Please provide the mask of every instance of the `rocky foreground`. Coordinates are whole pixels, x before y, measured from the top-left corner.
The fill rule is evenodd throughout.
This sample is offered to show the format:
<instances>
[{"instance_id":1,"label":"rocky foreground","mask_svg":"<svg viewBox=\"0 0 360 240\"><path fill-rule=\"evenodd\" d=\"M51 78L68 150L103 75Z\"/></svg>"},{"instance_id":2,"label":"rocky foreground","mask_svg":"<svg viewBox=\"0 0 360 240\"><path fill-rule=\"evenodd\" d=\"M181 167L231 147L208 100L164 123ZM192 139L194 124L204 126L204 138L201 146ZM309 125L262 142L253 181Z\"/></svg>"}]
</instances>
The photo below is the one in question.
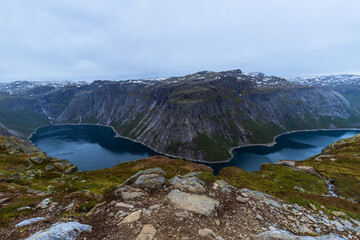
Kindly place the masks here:
<instances>
[{"instance_id":1,"label":"rocky foreground","mask_svg":"<svg viewBox=\"0 0 360 240\"><path fill-rule=\"evenodd\" d=\"M296 204L289 204L264 193L247 189L237 189L223 181L217 180L213 183L207 183L199 179L200 173L196 172L176 176L167 181L165 172L158 167L141 171L129 178L114 190L108 192L102 201L95 205L86 215L57 217L60 213L73 211L76 207L76 202L59 203L55 199L47 198L35 206L26 208L33 208L36 218L24 219L2 231L6 239L135 239L139 240L162 239L305 239L360 239L360 222L350 218L341 212L334 212L330 217L312 204L307 209Z\"/></svg>"}]
</instances>

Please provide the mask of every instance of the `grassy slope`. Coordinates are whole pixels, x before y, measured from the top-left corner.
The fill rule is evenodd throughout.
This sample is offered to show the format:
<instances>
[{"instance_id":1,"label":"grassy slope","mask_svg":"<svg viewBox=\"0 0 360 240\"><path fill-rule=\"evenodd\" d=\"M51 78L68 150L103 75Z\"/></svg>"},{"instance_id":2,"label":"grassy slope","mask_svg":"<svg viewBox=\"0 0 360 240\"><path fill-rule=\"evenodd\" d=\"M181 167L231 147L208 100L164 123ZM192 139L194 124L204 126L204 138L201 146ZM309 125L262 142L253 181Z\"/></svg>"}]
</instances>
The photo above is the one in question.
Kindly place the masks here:
<instances>
[{"instance_id":1,"label":"grassy slope","mask_svg":"<svg viewBox=\"0 0 360 240\"><path fill-rule=\"evenodd\" d=\"M324 149L322 154L315 156L303 161L296 162L296 166L313 166L319 174L296 170L286 166L263 164L261 171L253 172L248 172L236 167L230 167L222 169L218 177L230 183L239 188L249 188L267 193L301 205L308 205L310 202L319 207L324 206L330 210L337 210L342 211L356 218L360 218L360 205L351 201L360 201L360 154L358 153L360 149L360 134L352 138L345 139L331 145ZM333 178L336 191L342 198L323 196L327 194L326 180L326 179ZM295 186L302 188L304 192L296 190ZM344 199L346 198L350 201Z\"/></svg>"}]
</instances>

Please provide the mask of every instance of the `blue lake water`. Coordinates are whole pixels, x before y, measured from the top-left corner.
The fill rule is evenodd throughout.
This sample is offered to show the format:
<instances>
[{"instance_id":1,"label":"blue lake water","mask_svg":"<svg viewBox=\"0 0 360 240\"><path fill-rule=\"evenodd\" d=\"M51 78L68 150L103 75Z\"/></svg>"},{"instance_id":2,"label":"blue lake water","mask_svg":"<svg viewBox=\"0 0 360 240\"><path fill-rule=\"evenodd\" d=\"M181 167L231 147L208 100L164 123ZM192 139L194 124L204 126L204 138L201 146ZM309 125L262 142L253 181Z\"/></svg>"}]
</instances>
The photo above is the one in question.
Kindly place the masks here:
<instances>
[{"instance_id":1,"label":"blue lake water","mask_svg":"<svg viewBox=\"0 0 360 240\"><path fill-rule=\"evenodd\" d=\"M115 137L115 132L110 128L101 126L83 125L58 125L44 127L37 130L30 139L34 144L49 155L61 159L68 159L79 168L79 171L102 169L114 166L121 162L131 161L159 154L144 145L123 138ZM214 164L206 164L214 169L216 175L222 167L237 166L247 171L258 171L262 163L273 163L280 160L303 160L309 157L320 153L324 147L343 138L348 138L360 133L360 130L329 130L325 131L312 131L296 132L282 135L276 138L276 144L270 147L264 146L251 146L239 148L233 151L234 156L230 162Z\"/></svg>"}]
</instances>

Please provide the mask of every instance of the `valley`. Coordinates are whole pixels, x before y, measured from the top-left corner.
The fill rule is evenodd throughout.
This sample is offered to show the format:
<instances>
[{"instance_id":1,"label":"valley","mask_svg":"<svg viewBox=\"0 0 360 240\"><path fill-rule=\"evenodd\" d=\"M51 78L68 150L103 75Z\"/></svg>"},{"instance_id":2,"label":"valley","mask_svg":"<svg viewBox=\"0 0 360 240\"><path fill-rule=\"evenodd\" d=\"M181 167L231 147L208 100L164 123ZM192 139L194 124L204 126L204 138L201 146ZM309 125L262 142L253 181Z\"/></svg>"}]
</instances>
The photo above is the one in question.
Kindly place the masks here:
<instances>
[{"instance_id":1,"label":"valley","mask_svg":"<svg viewBox=\"0 0 360 240\"><path fill-rule=\"evenodd\" d=\"M180 77L150 80L145 79L122 81L95 81L91 84L83 83L70 83L66 85L24 87L22 92L9 90L10 86L2 87L3 92L0 98L0 121L6 128L16 131L18 135L27 137L38 127L50 124L96 124L114 127L119 135L141 143L160 153L192 160L211 162L223 162L231 159L230 149L250 144L271 143L274 137L282 133L296 130L319 129L352 128L359 126L359 107L357 99L357 82L344 88L328 86L311 86L273 76L267 76L261 73L243 73L240 69L221 72L213 72L205 71ZM17 90L22 88L16 85Z\"/></svg>"}]
</instances>

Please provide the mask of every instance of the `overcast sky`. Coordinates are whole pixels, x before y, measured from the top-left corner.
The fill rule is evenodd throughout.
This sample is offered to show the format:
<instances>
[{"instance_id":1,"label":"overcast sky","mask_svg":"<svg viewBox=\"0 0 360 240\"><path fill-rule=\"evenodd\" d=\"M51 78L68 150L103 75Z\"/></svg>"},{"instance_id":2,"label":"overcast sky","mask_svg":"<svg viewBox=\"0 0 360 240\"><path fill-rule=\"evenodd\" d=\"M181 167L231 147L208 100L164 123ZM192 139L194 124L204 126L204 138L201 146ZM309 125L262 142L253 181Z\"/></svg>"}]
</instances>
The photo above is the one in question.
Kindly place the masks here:
<instances>
[{"instance_id":1,"label":"overcast sky","mask_svg":"<svg viewBox=\"0 0 360 240\"><path fill-rule=\"evenodd\" d=\"M111 79L115 80L132 78L177 76L204 70L219 71L233 69L240 69L246 72L260 71L270 75L287 76L334 73L360 73L360 0L156 0L8 0L0 0L0 81L25 80L80 80Z\"/></svg>"}]
</instances>

